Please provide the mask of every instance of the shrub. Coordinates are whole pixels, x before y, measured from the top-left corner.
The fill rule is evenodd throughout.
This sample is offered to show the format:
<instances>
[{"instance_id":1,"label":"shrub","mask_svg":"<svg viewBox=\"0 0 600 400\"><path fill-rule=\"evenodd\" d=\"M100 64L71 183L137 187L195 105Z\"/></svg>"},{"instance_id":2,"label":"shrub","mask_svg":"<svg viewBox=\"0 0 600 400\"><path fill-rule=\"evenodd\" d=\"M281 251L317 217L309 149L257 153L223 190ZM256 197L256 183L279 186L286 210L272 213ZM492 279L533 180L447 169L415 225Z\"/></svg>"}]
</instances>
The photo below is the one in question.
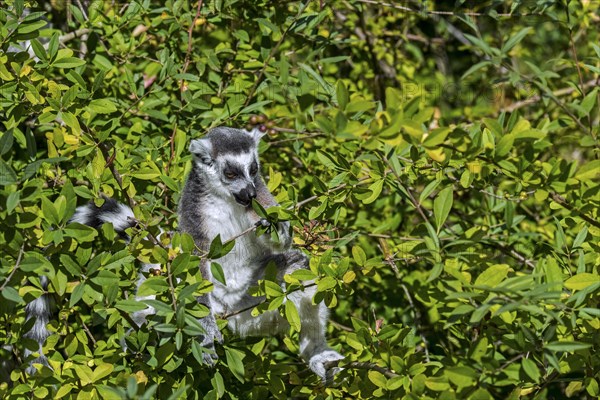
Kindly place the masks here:
<instances>
[{"instance_id":1,"label":"shrub","mask_svg":"<svg viewBox=\"0 0 600 400\"><path fill-rule=\"evenodd\" d=\"M0 10L1 189L0 358L22 362L0 386L2 398L324 398L591 398L599 395L599 244L598 78L600 71L596 2L478 3L471 8L444 9L442 5L364 1L300 2L231 1L31 2L13 0ZM194 299L212 288L200 276L190 237L178 234L152 243L159 229L177 230L175 209L190 159L185 146L219 124L241 127L263 112L275 127L261 146L262 169L281 206L267 212L293 222L296 244L311 255L311 272L287 279L291 283L316 277L318 295L332 310L330 343L347 357L333 387L324 387L298 358L296 328L283 338L240 339L226 333L216 368L203 367L196 320L208 311ZM126 244L107 224L98 230L68 222L78 204L101 200L101 193L131 205L140 224ZM37 346L23 337L32 324L25 321L24 305L47 292L57 306L45 347L52 369L43 366L35 376L26 376L24 349ZM137 329L128 315L144 306L132 300L139 261L161 263L163 269L142 286L143 294L156 294L157 315L144 327ZM295 313L281 306L286 293L262 283L268 301L259 308L279 308L296 327ZM39 283L42 274L51 280L46 292Z\"/></svg>"}]
</instances>

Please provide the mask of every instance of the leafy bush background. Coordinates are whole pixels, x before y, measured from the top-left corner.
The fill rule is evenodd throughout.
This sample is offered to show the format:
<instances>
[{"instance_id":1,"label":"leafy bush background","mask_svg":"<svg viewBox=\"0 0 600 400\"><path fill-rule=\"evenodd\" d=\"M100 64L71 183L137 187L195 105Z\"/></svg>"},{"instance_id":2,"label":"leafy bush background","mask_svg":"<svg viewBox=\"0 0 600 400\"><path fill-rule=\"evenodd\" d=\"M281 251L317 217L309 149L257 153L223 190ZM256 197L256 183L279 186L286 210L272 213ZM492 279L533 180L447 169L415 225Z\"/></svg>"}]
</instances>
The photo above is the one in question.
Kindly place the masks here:
<instances>
[{"instance_id":1,"label":"leafy bush background","mask_svg":"<svg viewBox=\"0 0 600 400\"><path fill-rule=\"evenodd\" d=\"M29 378L19 366L0 387L2 398L291 398L528 398L545 399L598 397L600 253L598 132L600 55L597 2L527 2L385 3L355 0L323 2L201 1L131 2L7 2L0 11L1 199L0 333L3 358L23 359L23 349L36 347L26 339L25 303L41 295L40 273L50 277L49 292L57 306L45 350L52 366ZM319 295L333 309L329 343L348 357L334 387L324 388L297 357L297 332L282 338L240 339L227 334L215 369L202 366L196 319L207 312L193 300L211 287L200 279L190 238L178 236L155 244L143 238L177 227L175 208L190 158L185 150L189 141L220 125L243 127L255 113L266 113L278 130L260 145L264 172L281 205L280 215L294 221L296 243L312 255L312 274L317 276ZM99 231L67 222L77 205L99 198L100 192L132 205L140 225L129 245L117 240L109 225ZM136 277L135 259L162 263L162 271L144 286L144 294L157 293L157 314L147 326L134 330L128 314L141 306L132 300ZM269 308L280 306L285 294L264 283Z\"/></svg>"}]
</instances>

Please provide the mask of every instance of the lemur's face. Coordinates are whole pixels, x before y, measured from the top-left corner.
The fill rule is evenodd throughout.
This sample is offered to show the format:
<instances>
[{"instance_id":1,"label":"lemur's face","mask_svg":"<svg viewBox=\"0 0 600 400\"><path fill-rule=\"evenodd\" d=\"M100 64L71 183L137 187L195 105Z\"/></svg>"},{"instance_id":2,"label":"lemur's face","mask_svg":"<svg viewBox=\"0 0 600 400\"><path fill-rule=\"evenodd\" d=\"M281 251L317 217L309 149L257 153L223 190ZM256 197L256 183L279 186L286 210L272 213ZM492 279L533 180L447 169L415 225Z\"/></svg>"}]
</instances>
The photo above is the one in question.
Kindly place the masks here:
<instances>
[{"instance_id":1,"label":"lemur's face","mask_svg":"<svg viewBox=\"0 0 600 400\"><path fill-rule=\"evenodd\" d=\"M219 176L220 183L239 204L248 207L256 196L256 180L258 176L258 164L255 152L246 152L248 153L232 154L223 155L216 160Z\"/></svg>"},{"instance_id":2,"label":"lemur's face","mask_svg":"<svg viewBox=\"0 0 600 400\"><path fill-rule=\"evenodd\" d=\"M249 132L242 130L227 128L217 128L201 139L193 140L190 145L190 151L195 157L196 166L206 180L207 188L210 192L223 198L230 199L245 207L249 207L257 194L256 187L259 177L259 165L257 149L257 145L262 133L258 130Z\"/></svg>"}]
</instances>

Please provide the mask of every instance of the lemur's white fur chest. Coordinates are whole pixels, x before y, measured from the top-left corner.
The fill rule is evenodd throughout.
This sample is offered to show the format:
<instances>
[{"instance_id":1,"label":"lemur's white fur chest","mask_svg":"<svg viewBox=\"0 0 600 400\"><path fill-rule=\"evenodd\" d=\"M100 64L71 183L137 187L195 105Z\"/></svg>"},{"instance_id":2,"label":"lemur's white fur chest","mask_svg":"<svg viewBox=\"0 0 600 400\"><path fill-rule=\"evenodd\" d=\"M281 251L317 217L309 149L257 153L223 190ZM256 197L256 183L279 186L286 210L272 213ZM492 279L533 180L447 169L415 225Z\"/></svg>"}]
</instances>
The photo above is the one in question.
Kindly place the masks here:
<instances>
[{"instance_id":1,"label":"lemur's white fur chest","mask_svg":"<svg viewBox=\"0 0 600 400\"><path fill-rule=\"evenodd\" d=\"M212 296L217 299L228 309L236 308L247 294L249 287L255 283L256 275L256 270L260 265L257 261L263 252L254 232L250 232L237 238L233 249L223 257L211 260L219 264L223 268L226 286L213 279L214 285ZM210 242L219 234L223 243L248 229L253 225L248 216L247 210L237 204L214 197L211 200L204 211L205 218L204 222L207 236ZM219 310L219 306L215 304L215 311L223 313L226 309Z\"/></svg>"}]
</instances>

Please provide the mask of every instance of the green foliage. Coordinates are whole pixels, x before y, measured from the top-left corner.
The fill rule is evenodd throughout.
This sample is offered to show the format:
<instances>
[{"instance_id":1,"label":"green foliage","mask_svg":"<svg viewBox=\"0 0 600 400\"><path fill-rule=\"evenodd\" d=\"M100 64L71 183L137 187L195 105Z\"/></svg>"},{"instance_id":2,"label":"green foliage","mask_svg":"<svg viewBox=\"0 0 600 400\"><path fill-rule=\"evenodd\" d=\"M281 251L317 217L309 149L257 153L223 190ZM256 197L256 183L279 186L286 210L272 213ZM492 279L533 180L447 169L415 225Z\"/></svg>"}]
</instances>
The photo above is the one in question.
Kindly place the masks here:
<instances>
[{"instance_id":1,"label":"green foliage","mask_svg":"<svg viewBox=\"0 0 600 400\"><path fill-rule=\"evenodd\" d=\"M422 9L356 0L327 2L175 1L94 2L85 10L76 2L11 2L0 9L0 221L0 345L0 359L15 358L22 363L0 386L1 398L190 398L349 398L461 399L598 397L600 365L600 237L598 148L600 52L596 2L481 2L453 10L427 1ZM159 228L176 231L176 205L190 159L185 146L215 125L244 126L257 112L266 114L275 127L260 147L264 171L281 207L258 211L270 221L292 220L296 244L311 254L311 269L287 275L285 289L267 278L253 291L267 300L252 312L280 309L292 326L286 337L241 339L226 333L215 369L201 364L206 351L196 340L203 330L196 320L209 312L195 300L213 286L201 278L194 244L187 234L159 235ZM330 344L346 356L333 387L324 387L297 358L298 310L285 297L313 279L318 291L315 299L331 308ZM35 342L22 338L33 323L25 321L24 305L44 294L39 276L46 275L57 310L48 326L52 333L44 347L52 369L40 366L36 376L25 375L24 349L37 350ZM123 243L108 224L99 230L68 222L78 204L102 200L101 193L132 205L139 225L129 231L131 243ZM157 298L143 301L158 310L146 326L136 328L129 314L146 306L133 300L138 261L161 264L139 291ZM217 258L231 249L229 238L220 238L210 246L214 276L224 277Z\"/></svg>"}]
</instances>

